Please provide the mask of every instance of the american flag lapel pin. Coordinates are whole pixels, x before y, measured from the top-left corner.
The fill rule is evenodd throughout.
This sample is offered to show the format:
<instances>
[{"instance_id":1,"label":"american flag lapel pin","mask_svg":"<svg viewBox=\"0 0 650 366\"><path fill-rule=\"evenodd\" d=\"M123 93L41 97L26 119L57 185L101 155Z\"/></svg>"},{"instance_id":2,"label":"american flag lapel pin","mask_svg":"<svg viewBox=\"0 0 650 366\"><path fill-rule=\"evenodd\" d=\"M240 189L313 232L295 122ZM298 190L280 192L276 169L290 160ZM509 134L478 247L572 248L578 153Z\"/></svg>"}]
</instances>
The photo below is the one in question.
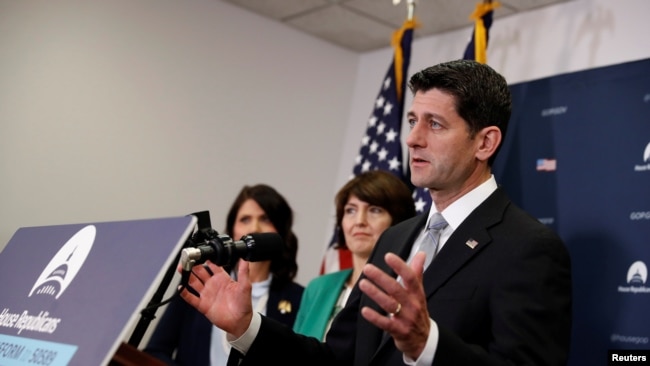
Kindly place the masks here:
<instances>
[{"instance_id":1,"label":"american flag lapel pin","mask_svg":"<svg viewBox=\"0 0 650 366\"><path fill-rule=\"evenodd\" d=\"M470 248L473 249L478 245L478 243L477 241L473 239L468 239L465 244Z\"/></svg>"}]
</instances>

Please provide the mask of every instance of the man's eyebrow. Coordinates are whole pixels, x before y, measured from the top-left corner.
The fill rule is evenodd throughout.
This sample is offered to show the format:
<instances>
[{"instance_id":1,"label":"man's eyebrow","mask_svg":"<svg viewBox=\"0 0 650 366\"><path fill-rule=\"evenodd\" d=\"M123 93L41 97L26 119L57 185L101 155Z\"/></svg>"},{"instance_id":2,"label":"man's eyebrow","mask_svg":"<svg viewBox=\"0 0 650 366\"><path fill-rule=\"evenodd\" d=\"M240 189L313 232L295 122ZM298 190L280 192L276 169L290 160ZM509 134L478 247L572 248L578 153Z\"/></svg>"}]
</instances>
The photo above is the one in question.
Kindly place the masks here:
<instances>
[{"instance_id":1,"label":"man's eyebrow","mask_svg":"<svg viewBox=\"0 0 650 366\"><path fill-rule=\"evenodd\" d=\"M428 119L431 118L432 118L443 121L443 122L446 121L446 118L441 115L434 113L429 112L425 112L421 114L423 115L422 116ZM416 113L412 111L408 111L407 114L407 116L411 117L411 116L415 117L416 115Z\"/></svg>"}]
</instances>

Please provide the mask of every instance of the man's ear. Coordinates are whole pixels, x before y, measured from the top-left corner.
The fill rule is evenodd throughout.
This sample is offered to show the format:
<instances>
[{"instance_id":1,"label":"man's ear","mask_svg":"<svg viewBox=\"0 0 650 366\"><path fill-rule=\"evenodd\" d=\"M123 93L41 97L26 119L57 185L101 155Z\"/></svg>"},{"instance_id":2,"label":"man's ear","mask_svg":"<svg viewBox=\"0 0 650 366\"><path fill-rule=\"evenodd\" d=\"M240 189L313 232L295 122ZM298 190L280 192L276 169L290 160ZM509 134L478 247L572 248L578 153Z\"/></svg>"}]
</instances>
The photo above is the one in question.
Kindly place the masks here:
<instances>
[{"instance_id":1,"label":"man's ear","mask_svg":"<svg viewBox=\"0 0 650 366\"><path fill-rule=\"evenodd\" d=\"M479 143L478 148L476 154L476 159L483 161L487 161L496 151L499 145L501 144L502 136L501 132L499 128L495 126L489 126L484 128L477 134L477 138Z\"/></svg>"}]
</instances>

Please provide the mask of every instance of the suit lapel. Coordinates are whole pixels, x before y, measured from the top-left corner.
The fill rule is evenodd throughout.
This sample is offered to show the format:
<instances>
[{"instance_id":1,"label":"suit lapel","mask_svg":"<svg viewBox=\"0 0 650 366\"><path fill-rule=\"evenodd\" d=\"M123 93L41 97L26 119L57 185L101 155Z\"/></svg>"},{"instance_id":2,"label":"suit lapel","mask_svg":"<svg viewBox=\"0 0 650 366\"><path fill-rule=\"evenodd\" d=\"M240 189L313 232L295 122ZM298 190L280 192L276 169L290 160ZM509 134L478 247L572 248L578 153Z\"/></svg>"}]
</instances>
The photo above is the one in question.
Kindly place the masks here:
<instances>
[{"instance_id":1,"label":"suit lapel","mask_svg":"<svg viewBox=\"0 0 650 366\"><path fill-rule=\"evenodd\" d=\"M454 232L425 272L423 278L423 283L425 294L428 298L463 266L468 260L477 255L490 244L491 240L488 229L502 220L503 214L510 201L502 190L498 189L472 212ZM394 277L397 275L384 263L383 256L389 251L398 254L406 261L411 251L412 246L427 220L428 215L420 215L395 228L391 235L384 238L382 247L377 246L376 251L370 259L377 266ZM370 365L376 360L383 359L384 355L380 355L383 350L387 351L387 345L392 345L390 337L383 331L364 321L366 326L365 331L358 334L373 334L369 339L381 339L371 359ZM371 307L379 312L384 312L375 303L364 296L361 305ZM366 350L374 349L373 342L367 342Z\"/></svg>"},{"instance_id":2,"label":"suit lapel","mask_svg":"<svg viewBox=\"0 0 650 366\"><path fill-rule=\"evenodd\" d=\"M388 252L392 252L400 256L405 261L407 261L414 243L427 221L427 215L420 215L410 222L409 225L405 226L393 236L396 236L397 240L392 240L388 249L381 254L382 258L378 266L380 269L394 277L398 277L394 270L389 267L383 259L383 256Z\"/></svg>"},{"instance_id":3,"label":"suit lapel","mask_svg":"<svg viewBox=\"0 0 650 366\"><path fill-rule=\"evenodd\" d=\"M381 258L377 259L370 258L376 266L395 278L397 274L386 264L383 258L386 253L392 252L398 255L405 261L407 261L414 243L420 232L426 223L428 215L424 214L416 217L395 228L394 232L383 240L387 246L378 247L375 255ZM375 359L381 351L391 339L389 335L373 325L364 321L368 326L367 332L374 335L368 339L376 339L380 342L374 346L367 347L374 350L371 360ZM380 313L384 313L384 310L380 308L375 302L364 296L363 306L368 306Z\"/></svg>"},{"instance_id":4,"label":"suit lapel","mask_svg":"<svg viewBox=\"0 0 650 366\"><path fill-rule=\"evenodd\" d=\"M490 244L491 240L488 229L501 221L505 210L510 201L501 190L497 190L472 212L454 232L434 259L424 274L423 283L426 296L429 297L452 276L470 259L477 255Z\"/></svg>"}]
</instances>

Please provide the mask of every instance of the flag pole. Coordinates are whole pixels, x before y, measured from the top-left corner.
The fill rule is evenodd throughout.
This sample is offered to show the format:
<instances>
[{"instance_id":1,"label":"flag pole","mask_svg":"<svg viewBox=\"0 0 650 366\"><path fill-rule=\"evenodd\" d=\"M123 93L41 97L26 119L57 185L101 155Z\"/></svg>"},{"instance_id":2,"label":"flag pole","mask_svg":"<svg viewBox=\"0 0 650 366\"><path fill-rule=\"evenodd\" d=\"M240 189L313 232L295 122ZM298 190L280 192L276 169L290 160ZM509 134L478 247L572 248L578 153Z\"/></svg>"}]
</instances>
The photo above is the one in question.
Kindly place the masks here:
<instances>
[{"instance_id":1,"label":"flag pole","mask_svg":"<svg viewBox=\"0 0 650 366\"><path fill-rule=\"evenodd\" d=\"M415 0L407 0L407 20L413 20L414 14L415 4Z\"/></svg>"},{"instance_id":2,"label":"flag pole","mask_svg":"<svg viewBox=\"0 0 650 366\"><path fill-rule=\"evenodd\" d=\"M416 0L406 0L407 6L407 20L412 22L414 15L415 4ZM393 0L393 5L398 5L401 1L402 0Z\"/></svg>"},{"instance_id":3,"label":"flag pole","mask_svg":"<svg viewBox=\"0 0 650 366\"><path fill-rule=\"evenodd\" d=\"M407 19L404 23L401 28L394 32L392 37L391 44L394 49L395 78L397 89L397 97L398 101L401 101L403 92L402 87L402 80L406 76L402 75L403 71L402 64L403 66L403 52L401 43L404 34L407 30L411 30L417 27L418 23L414 18L415 0L406 0L407 6ZM395 5L399 4L402 0L393 0L393 4Z\"/></svg>"}]
</instances>

